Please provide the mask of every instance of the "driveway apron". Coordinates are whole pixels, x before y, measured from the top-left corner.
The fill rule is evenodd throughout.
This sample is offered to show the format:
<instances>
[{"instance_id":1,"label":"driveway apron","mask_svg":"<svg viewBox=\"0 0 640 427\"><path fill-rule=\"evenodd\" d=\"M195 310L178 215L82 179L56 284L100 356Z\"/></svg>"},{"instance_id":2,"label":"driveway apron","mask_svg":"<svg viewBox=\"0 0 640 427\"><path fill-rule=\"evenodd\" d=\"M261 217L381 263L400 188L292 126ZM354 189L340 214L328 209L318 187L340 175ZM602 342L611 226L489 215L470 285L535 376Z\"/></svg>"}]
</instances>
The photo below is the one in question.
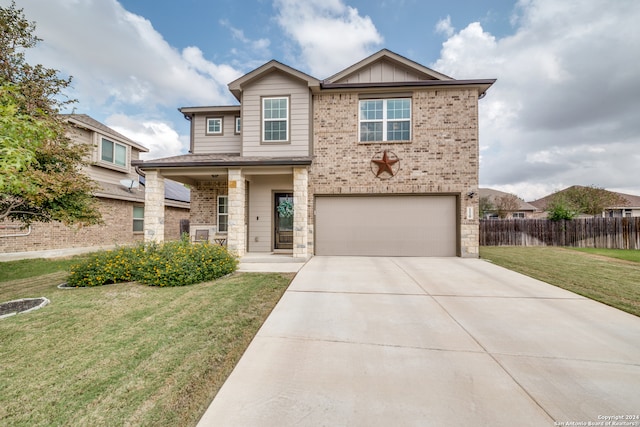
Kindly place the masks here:
<instances>
[{"instance_id":1,"label":"driveway apron","mask_svg":"<svg viewBox=\"0 0 640 427\"><path fill-rule=\"evenodd\" d=\"M442 258L314 257L300 270L197 426L483 426L640 425L640 372L640 318L478 259Z\"/></svg>"}]
</instances>

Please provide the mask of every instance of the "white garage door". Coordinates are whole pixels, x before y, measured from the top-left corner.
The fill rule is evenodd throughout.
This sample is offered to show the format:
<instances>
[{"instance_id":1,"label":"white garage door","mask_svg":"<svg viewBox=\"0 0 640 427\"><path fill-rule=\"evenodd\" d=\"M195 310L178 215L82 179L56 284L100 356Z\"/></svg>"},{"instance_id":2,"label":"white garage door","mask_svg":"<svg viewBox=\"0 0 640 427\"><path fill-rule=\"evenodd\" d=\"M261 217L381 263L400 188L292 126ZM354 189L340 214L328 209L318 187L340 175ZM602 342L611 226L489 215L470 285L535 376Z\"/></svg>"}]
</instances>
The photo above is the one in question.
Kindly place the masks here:
<instances>
[{"instance_id":1,"label":"white garage door","mask_svg":"<svg viewBox=\"0 0 640 427\"><path fill-rule=\"evenodd\" d=\"M456 197L452 196L317 196L316 200L315 255L405 256L456 256L457 252Z\"/></svg>"}]
</instances>

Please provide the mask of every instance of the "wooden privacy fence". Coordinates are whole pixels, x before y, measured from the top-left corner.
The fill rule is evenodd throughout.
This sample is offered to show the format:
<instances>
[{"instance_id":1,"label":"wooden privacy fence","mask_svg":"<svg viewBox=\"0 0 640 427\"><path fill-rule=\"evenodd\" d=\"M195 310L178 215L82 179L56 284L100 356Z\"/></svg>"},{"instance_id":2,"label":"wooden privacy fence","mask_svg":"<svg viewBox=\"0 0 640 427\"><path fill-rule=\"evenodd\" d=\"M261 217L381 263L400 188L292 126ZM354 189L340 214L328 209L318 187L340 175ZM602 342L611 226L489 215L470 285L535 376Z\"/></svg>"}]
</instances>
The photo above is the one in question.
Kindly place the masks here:
<instances>
[{"instance_id":1,"label":"wooden privacy fence","mask_svg":"<svg viewBox=\"0 0 640 427\"><path fill-rule=\"evenodd\" d=\"M624 218L593 218L558 221L552 221L544 219L516 219L494 220L480 220L480 246L563 246L626 249L640 249L640 217L626 217Z\"/></svg>"}]
</instances>

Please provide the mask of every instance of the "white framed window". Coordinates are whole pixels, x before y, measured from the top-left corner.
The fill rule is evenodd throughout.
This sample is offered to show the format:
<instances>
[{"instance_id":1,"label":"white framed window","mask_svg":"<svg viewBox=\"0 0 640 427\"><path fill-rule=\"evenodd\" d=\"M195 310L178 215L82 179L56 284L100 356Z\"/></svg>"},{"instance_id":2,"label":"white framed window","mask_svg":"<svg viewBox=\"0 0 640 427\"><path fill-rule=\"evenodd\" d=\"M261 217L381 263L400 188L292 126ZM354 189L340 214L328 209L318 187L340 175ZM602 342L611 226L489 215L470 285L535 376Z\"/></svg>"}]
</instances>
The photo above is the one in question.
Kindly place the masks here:
<instances>
[{"instance_id":1,"label":"white framed window","mask_svg":"<svg viewBox=\"0 0 640 427\"><path fill-rule=\"evenodd\" d=\"M241 118L239 117L235 117L235 132L236 134L240 134L241 132Z\"/></svg>"},{"instance_id":2,"label":"white framed window","mask_svg":"<svg viewBox=\"0 0 640 427\"><path fill-rule=\"evenodd\" d=\"M101 145L100 158L102 162L113 164L117 166L123 167L127 167L127 146L119 143L114 142L105 138L101 138Z\"/></svg>"},{"instance_id":3,"label":"white framed window","mask_svg":"<svg viewBox=\"0 0 640 427\"><path fill-rule=\"evenodd\" d=\"M134 206L133 209L133 232L143 232L144 230L144 207L140 206Z\"/></svg>"},{"instance_id":4,"label":"white framed window","mask_svg":"<svg viewBox=\"0 0 640 427\"><path fill-rule=\"evenodd\" d=\"M525 213L523 212L513 212L512 214L512 218L518 218L522 219L525 218Z\"/></svg>"},{"instance_id":5,"label":"white framed window","mask_svg":"<svg viewBox=\"0 0 640 427\"><path fill-rule=\"evenodd\" d=\"M218 196L217 201L217 231L220 233L226 233L228 230L228 196Z\"/></svg>"},{"instance_id":6,"label":"white framed window","mask_svg":"<svg viewBox=\"0 0 640 427\"><path fill-rule=\"evenodd\" d=\"M289 117L289 97L274 97L272 98L262 98L262 105L263 128L262 139L263 142L284 142L288 141Z\"/></svg>"},{"instance_id":7,"label":"white framed window","mask_svg":"<svg viewBox=\"0 0 640 427\"><path fill-rule=\"evenodd\" d=\"M372 99L360 100L359 107L360 142L387 141L411 141L411 98L398 98L396 99Z\"/></svg>"},{"instance_id":8,"label":"white framed window","mask_svg":"<svg viewBox=\"0 0 640 427\"><path fill-rule=\"evenodd\" d=\"M206 134L211 135L223 135L223 118L219 117L214 117L212 118L206 118Z\"/></svg>"}]
</instances>

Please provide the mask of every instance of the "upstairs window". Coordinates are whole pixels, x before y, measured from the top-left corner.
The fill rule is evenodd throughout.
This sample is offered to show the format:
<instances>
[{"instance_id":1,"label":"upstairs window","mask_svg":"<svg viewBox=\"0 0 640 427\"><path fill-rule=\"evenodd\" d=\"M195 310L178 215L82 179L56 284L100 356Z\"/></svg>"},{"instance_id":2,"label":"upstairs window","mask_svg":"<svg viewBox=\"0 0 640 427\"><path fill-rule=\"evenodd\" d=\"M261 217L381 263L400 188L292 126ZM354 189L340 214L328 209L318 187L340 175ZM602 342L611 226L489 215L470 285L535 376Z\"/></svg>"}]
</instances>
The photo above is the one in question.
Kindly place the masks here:
<instances>
[{"instance_id":1,"label":"upstairs window","mask_svg":"<svg viewBox=\"0 0 640 427\"><path fill-rule=\"evenodd\" d=\"M102 138L101 143L101 160L104 162L113 164L122 167L126 167L127 162L127 146L122 144L117 143L104 138Z\"/></svg>"},{"instance_id":2,"label":"upstairs window","mask_svg":"<svg viewBox=\"0 0 640 427\"><path fill-rule=\"evenodd\" d=\"M284 142L288 141L289 104L289 99L286 97L279 97L275 98L263 98L262 102L263 124L263 142Z\"/></svg>"},{"instance_id":3,"label":"upstairs window","mask_svg":"<svg viewBox=\"0 0 640 427\"><path fill-rule=\"evenodd\" d=\"M216 118L207 118L206 121L206 133L210 135L222 135L223 133L223 119L220 117Z\"/></svg>"},{"instance_id":4,"label":"upstairs window","mask_svg":"<svg viewBox=\"0 0 640 427\"><path fill-rule=\"evenodd\" d=\"M398 99L373 99L361 100L359 109L360 139L361 142L385 141L410 141L411 137L411 98L400 98Z\"/></svg>"},{"instance_id":5,"label":"upstairs window","mask_svg":"<svg viewBox=\"0 0 640 427\"><path fill-rule=\"evenodd\" d=\"M236 134L240 134L241 132L241 118L239 117L235 117L235 132Z\"/></svg>"}]
</instances>

